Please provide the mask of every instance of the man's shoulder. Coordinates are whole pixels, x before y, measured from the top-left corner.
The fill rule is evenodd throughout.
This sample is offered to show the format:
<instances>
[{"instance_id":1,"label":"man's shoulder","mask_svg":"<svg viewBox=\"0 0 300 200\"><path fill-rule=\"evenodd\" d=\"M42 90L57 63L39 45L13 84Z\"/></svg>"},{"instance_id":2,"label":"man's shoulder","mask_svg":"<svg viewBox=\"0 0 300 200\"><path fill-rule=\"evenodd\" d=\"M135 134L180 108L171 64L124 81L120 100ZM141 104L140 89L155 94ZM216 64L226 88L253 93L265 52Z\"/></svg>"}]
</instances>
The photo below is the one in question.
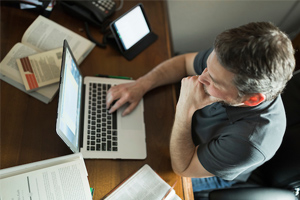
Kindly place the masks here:
<instances>
[{"instance_id":1,"label":"man's shoulder","mask_svg":"<svg viewBox=\"0 0 300 200\"><path fill-rule=\"evenodd\" d=\"M206 60L207 62L208 57L213 50L213 48L209 48L209 49L202 51L198 52L198 53L195 58L194 61L194 68L197 74L201 74L203 70L207 67Z\"/></svg>"},{"instance_id":2,"label":"man's shoulder","mask_svg":"<svg viewBox=\"0 0 300 200\"><path fill-rule=\"evenodd\" d=\"M267 158L269 158L274 155L274 154L279 147L282 141L285 132L286 124L286 117L282 101L280 96L273 100L268 102L264 102L264 104L259 107L252 109L252 114L247 115L242 119L238 120L235 124L240 130L244 128L244 130L240 135L263 154Z\"/></svg>"}]
</instances>

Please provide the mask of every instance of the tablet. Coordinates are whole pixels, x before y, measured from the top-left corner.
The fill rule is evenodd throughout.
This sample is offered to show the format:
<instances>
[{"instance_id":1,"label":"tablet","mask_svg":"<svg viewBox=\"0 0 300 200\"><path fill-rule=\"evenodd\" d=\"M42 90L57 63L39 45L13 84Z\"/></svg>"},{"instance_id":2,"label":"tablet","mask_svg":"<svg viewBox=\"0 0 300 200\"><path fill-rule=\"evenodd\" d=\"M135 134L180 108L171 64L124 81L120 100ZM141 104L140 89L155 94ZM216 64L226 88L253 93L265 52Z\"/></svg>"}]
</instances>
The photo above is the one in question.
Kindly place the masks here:
<instances>
[{"instance_id":1,"label":"tablet","mask_svg":"<svg viewBox=\"0 0 300 200\"><path fill-rule=\"evenodd\" d=\"M143 5L140 3L121 16L115 20L110 24L110 28L117 44L120 51L125 58L129 60L133 59L135 57L157 39L157 35L152 32L151 28L144 11Z\"/></svg>"}]
</instances>

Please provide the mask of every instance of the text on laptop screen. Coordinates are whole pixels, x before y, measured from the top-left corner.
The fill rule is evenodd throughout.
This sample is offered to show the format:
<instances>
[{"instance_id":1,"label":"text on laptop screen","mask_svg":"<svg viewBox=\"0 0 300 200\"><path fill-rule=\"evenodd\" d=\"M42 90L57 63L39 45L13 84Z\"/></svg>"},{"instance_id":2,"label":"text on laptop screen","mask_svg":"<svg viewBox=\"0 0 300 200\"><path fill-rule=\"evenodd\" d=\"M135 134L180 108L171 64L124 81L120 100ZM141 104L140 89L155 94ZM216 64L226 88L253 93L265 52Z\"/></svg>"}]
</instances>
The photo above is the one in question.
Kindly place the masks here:
<instances>
[{"instance_id":1,"label":"text on laptop screen","mask_svg":"<svg viewBox=\"0 0 300 200\"><path fill-rule=\"evenodd\" d=\"M138 6L124 16L117 20L114 25L118 35L125 49L126 50L133 46L135 44L151 31L150 30L147 23L140 6Z\"/></svg>"},{"instance_id":2,"label":"text on laptop screen","mask_svg":"<svg viewBox=\"0 0 300 200\"><path fill-rule=\"evenodd\" d=\"M79 131L80 117L81 93L82 77L68 49L66 48L65 60L62 80L65 82L61 86L62 94L60 97L61 104L59 110L60 115L59 128L60 130L74 147L79 150Z\"/></svg>"}]
</instances>

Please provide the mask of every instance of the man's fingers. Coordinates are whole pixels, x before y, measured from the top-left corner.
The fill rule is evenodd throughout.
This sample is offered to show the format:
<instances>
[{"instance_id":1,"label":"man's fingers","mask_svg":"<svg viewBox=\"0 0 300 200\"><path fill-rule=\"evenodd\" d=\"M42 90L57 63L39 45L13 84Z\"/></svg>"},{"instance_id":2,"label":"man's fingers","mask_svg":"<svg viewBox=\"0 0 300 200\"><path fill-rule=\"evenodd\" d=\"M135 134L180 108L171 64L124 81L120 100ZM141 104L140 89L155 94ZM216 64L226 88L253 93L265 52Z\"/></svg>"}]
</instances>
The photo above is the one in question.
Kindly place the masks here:
<instances>
[{"instance_id":1,"label":"man's fingers","mask_svg":"<svg viewBox=\"0 0 300 200\"><path fill-rule=\"evenodd\" d=\"M114 100L112 96L108 94L106 98L106 109L109 109L110 107L110 106Z\"/></svg>"},{"instance_id":2,"label":"man's fingers","mask_svg":"<svg viewBox=\"0 0 300 200\"><path fill-rule=\"evenodd\" d=\"M111 107L108 112L111 113L113 113L114 112L126 103L127 103L127 100L124 98L120 98L122 99L117 100Z\"/></svg>"},{"instance_id":3,"label":"man's fingers","mask_svg":"<svg viewBox=\"0 0 300 200\"><path fill-rule=\"evenodd\" d=\"M135 102L137 103L132 103L123 111L122 116L125 116L130 113L135 109L139 102Z\"/></svg>"},{"instance_id":4,"label":"man's fingers","mask_svg":"<svg viewBox=\"0 0 300 200\"><path fill-rule=\"evenodd\" d=\"M107 93L106 100L106 108L109 109L114 101L120 98L119 94L117 93L119 92L114 91L113 92L114 88L113 86Z\"/></svg>"},{"instance_id":5,"label":"man's fingers","mask_svg":"<svg viewBox=\"0 0 300 200\"><path fill-rule=\"evenodd\" d=\"M115 86L111 87L109 91L107 92L106 103L106 109L107 107L109 113L115 112L117 110L127 103L128 103L129 106L124 110L122 114L123 116L129 114L137 105L141 98L141 96L140 98L141 92L139 88L134 88L134 84L133 83L130 83L126 84L122 84Z\"/></svg>"}]
</instances>

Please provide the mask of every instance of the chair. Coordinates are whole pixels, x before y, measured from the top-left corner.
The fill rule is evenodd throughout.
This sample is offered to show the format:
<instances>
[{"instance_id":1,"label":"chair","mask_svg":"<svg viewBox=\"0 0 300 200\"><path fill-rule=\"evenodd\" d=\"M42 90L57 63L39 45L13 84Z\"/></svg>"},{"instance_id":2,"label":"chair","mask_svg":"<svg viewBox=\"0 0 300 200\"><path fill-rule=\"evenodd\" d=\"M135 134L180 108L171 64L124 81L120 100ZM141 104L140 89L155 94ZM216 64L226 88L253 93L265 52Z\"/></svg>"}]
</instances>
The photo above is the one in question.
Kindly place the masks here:
<instances>
[{"instance_id":1,"label":"chair","mask_svg":"<svg viewBox=\"0 0 300 200\"><path fill-rule=\"evenodd\" d=\"M285 108L287 120L287 126L283 141L279 149L276 153L274 157L255 170L248 179L246 183L238 183L230 188L199 192L194 193L195 200L202 200L206 199L213 200L277 200L290 200L300 199L299 195L300 189L300 70L298 70L288 84L282 95L282 97Z\"/></svg>"}]
</instances>

